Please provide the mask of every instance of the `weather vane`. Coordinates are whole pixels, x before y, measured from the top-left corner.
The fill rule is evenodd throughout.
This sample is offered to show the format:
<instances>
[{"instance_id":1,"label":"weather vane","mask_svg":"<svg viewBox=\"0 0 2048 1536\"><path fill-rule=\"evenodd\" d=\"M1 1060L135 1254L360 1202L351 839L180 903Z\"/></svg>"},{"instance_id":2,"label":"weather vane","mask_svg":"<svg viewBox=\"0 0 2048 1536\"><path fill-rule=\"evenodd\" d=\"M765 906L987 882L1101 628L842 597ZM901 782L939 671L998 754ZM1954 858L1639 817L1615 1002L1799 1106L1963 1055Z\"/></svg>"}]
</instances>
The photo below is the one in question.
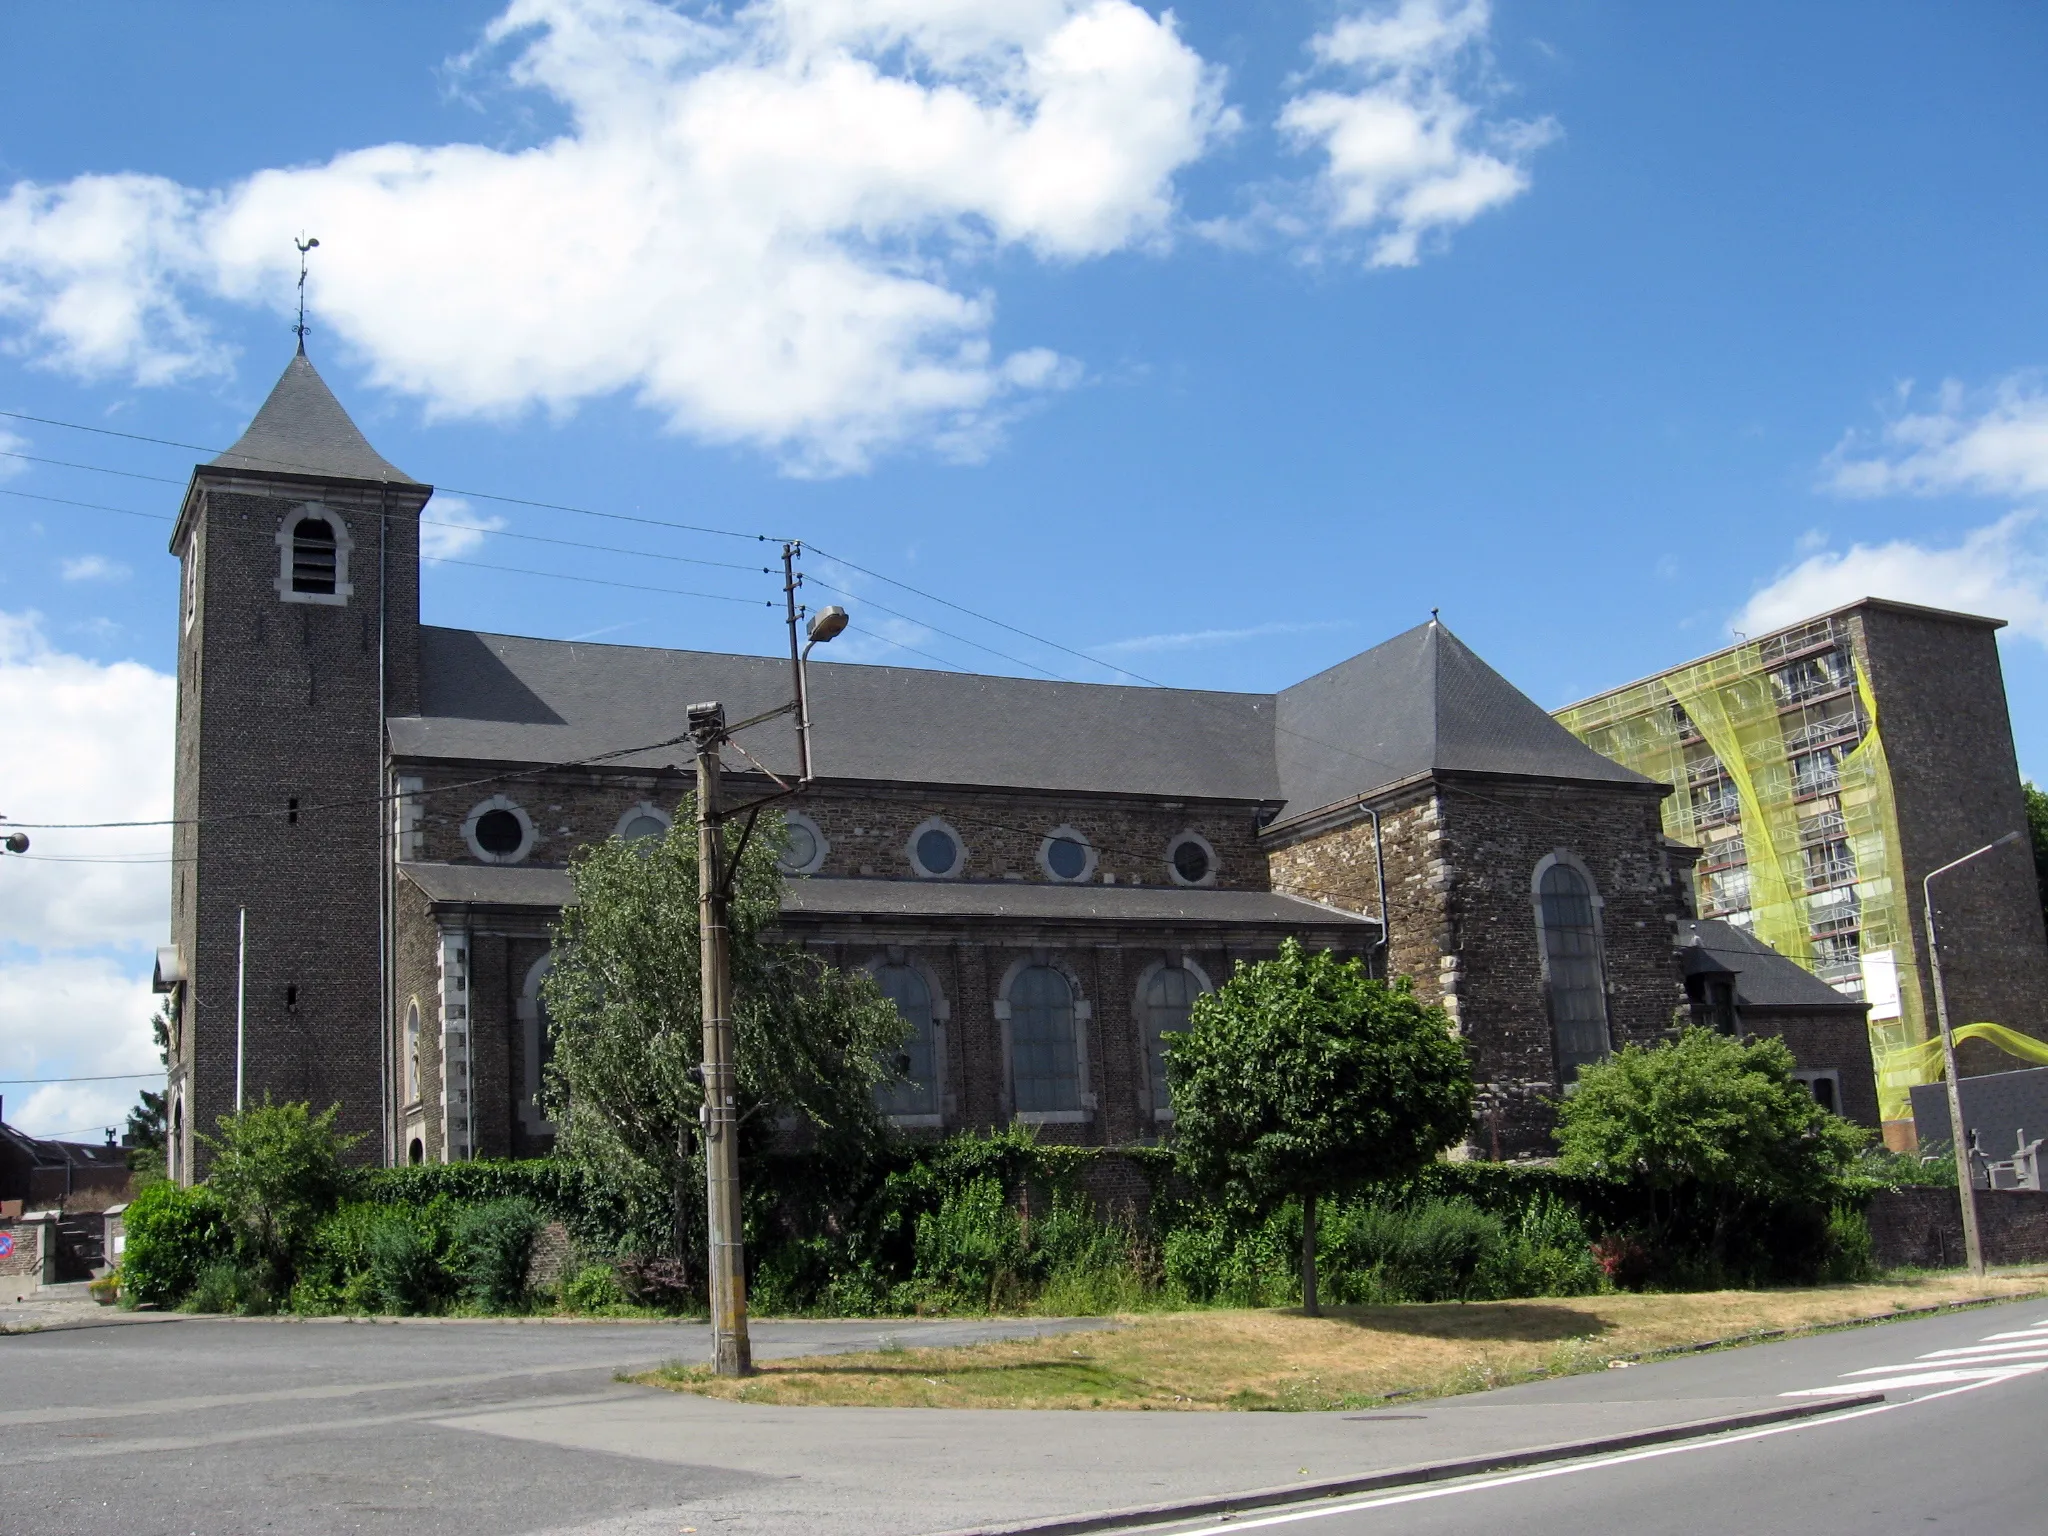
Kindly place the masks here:
<instances>
[{"instance_id":1,"label":"weather vane","mask_svg":"<svg viewBox=\"0 0 2048 1536\"><path fill-rule=\"evenodd\" d=\"M321 244L317 237L308 238L302 235L294 243L300 255L300 267L298 279L298 307L297 322L294 329L298 339L298 350L302 355L305 351L305 340L308 329L305 317L305 292L307 277L307 253Z\"/></svg>"}]
</instances>

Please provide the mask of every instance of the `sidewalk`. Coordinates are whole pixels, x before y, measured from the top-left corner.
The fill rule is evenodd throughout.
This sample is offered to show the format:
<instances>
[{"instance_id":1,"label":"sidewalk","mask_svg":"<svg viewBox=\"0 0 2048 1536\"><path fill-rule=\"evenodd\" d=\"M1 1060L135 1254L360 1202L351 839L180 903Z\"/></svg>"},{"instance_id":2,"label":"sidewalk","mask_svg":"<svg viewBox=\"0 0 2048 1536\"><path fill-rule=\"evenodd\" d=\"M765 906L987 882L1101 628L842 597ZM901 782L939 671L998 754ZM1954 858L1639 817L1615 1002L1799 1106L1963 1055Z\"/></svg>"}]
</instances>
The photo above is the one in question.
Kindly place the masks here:
<instances>
[{"instance_id":1,"label":"sidewalk","mask_svg":"<svg viewBox=\"0 0 2048 1536\"><path fill-rule=\"evenodd\" d=\"M1195 1514L1203 1501L1282 1487L1312 1496L1315 1486L1436 1464L1492 1460L1564 1445L1598 1444L1692 1425L1702 1434L1733 1420L1789 1417L1788 1405L1776 1396L1645 1400L1615 1381L1615 1400L1507 1404L1478 1396L1354 1414L1264 1414L789 1408L755 1406L651 1391L457 1416L434 1421L444 1427L595 1454L670 1464L707 1492L691 1502L559 1529L550 1536L669 1536L682 1529L823 1536L920 1536L934 1532L1102 1529L1100 1520L1071 1520L1090 1513L1170 1505Z\"/></svg>"}]
</instances>

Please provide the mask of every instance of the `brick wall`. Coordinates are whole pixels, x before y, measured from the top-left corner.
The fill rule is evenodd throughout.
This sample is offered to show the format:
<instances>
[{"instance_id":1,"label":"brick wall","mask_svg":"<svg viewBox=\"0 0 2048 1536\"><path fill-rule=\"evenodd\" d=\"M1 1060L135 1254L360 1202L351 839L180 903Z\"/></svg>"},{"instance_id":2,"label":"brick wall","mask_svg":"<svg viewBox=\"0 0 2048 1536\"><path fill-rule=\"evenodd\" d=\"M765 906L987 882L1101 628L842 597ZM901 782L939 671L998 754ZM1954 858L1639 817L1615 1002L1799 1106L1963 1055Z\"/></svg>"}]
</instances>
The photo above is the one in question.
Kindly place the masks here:
<instances>
[{"instance_id":1,"label":"brick wall","mask_svg":"<svg viewBox=\"0 0 2048 1536\"><path fill-rule=\"evenodd\" d=\"M1995 634L1991 627L1872 606L1854 612L1849 624L1876 696L1898 816L1914 945L1929 1027L1934 1015L1920 879L1929 871L2027 824ZM1936 882L1950 1016L1958 1023L1988 1020L2048 1039L2048 944L2028 845L2024 842L1999 849ZM1966 1074L2010 1069L2011 1058L1984 1043L1964 1042L1961 1065Z\"/></svg>"},{"instance_id":2,"label":"brick wall","mask_svg":"<svg viewBox=\"0 0 2048 1536\"><path fill-rule=\"evenodd\" d=\"M205 472L180 532L188 558L198 555L197 616L181 642L176 802L180 818L200 817L199 828L181 827L173 892L174 932L191 974L172 1078L185 1103L177 1167L182 1178L194 1172L192 1137L235 1106L238 908L248 913L246 1068L248 1097L341 1104L340 1129L363 1135L357 1156L372 1161L383 1156L381 963L377 916L383 895L379 646L397 659L391 708L411 708L417 625L417 504L421 494L318 485L283 487ZM278 592L278 532L288 514L308 500L321 500L347 529L350 596L345 605L284 602ZM380 636L380 535L388 522L383 559L392 577Z\"/></svg>"},{"instance_id":3,"label":"brick wall","mask_svg":"<svg viewBox=\"0 0 2048 1536\"><path fill-rule=\"evenodd\" d=\"M1962 1266L1965 1256L1959 1191L1952 1187L1913 1187L1880 1193L1872 1199L1867 1213L1880 1267L1950 1268ZM1978 1191L1980 1233L1987 1265L2048 1262L2048 1193L2029 1191Z\"/></svg>"},{"instance_id":4,"label":"brick wall","mask_svg":"<svg viewBox=\"0 0 2048 1536\"><path fill-rule=\"evenodd\" d=\"M1837 1071L1843 1096L1838 1112L1856 1122L1875 1129L1879 1124L1875 1074L1870 1052L1868 1027L1860 1013L1847 1011L1835 1015L1745 1007L1741 1011L1741 1026L1746 1033L1783 1038L1800 1069Z\"/></svg>"}]
</instances>

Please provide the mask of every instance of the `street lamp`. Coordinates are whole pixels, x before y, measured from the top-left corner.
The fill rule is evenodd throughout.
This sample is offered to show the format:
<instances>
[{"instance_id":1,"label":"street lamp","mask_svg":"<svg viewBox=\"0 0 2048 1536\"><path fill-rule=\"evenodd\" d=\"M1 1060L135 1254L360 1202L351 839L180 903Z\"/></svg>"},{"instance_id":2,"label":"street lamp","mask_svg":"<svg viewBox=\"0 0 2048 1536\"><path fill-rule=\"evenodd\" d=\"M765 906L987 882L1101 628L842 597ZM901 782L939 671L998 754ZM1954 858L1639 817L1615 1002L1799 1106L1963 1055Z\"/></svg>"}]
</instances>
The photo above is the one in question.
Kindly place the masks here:
<instances>
[{"instance_id":1,"label":"street lamp","mask_svg":"<svg viewBox=\"0 0 2048 1536\"><path fill-rule=\"evenodd\" d=\"M1946 1001L1935 910L1931 894L1932 879L1949 872L2001 846L2018 841L2023 834L2016 830L1932 871L1923 878L1923 904L1940 1040L1943 1054L1947 1096L1957 1168L1966 1256L1971 1274L1981 1277L1985 1272L1975 1187L1966 1144L1954 1042Z\"/></svg>"}]
</instances>

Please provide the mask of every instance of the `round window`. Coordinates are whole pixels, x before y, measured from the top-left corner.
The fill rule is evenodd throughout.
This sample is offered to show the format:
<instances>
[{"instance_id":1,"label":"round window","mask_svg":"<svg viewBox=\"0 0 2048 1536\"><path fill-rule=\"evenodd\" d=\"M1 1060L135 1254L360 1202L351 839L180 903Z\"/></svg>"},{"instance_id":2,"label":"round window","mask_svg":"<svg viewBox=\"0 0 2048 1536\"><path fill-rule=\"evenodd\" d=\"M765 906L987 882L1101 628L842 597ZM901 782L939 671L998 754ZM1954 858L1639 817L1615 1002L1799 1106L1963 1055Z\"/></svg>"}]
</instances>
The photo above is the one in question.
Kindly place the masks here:
<instances>
[{"instance_id":1,"label":"round window","mask_svg":"<svg viewBox=\"0 0 2048 1536\"><path fill-rule=\"evenodd\" d=\"M662 838L669 829L659 818L644 813L631 818L622 829L620 835L624 841L633 842L649 838Z\"/></svg>"},{"instance_id":2,"label":"round window","mask_svg":"<svg viewBox=\"0 0 2048 1536\"><path fill-rule=\"evenodd\" d=\"M960 857L959 845L953 834L942 828L934 827L923 832L918 838L915 845L916 858L925 873L936 876L950 875L958 865Z\"/></svg>"},{"instance_id":3,"label":"round window","mask_svg":"<svg viewBox=\"0 0 2048 1536\"><path fill-rule=\"evenodd\" d=\"M1187 838L1176 844L1171 853L1172 866L1179 879L1188 884L1200 884L1212 873L1212 860L1209 851L1203 843L1193 838Z\"/></svg>"},{"instance_id":4,"label":"round window","mask_svg":"<svg viewBox=\"0 0 2048 1536\"><path fill-rule=\"evenodd\" d=\"M810 869L817 861L819 852L818 835L811 827L801 822L791 820L786 824L783 851L778 862L785 871L792 872Z\"/></svg>"},{"instance_id":5,"label":"round window","mask_svg":"<svg viewBox=\"0 0 2048 1536\"><path fill-rule=\"evenodd\" d=\"M477 845L488 853L501 857L516 853L524 840L524 830L518 817L510 810L499 808L488 811L478 818L474 831Z\"/></svg>"},{"instance_id":6,"label":"round window","mask_svg":"<svg viewBox=\"0 0 2048 1536\"><path fill-rule=\"evenodd\" d=\"M1087 872L1088 850L1085 844L1072 837L1054 837L1046 845L1045 858L1047 867L1054 876L1062 880L1078 880Z\"/></svg>"}]
</instances>

